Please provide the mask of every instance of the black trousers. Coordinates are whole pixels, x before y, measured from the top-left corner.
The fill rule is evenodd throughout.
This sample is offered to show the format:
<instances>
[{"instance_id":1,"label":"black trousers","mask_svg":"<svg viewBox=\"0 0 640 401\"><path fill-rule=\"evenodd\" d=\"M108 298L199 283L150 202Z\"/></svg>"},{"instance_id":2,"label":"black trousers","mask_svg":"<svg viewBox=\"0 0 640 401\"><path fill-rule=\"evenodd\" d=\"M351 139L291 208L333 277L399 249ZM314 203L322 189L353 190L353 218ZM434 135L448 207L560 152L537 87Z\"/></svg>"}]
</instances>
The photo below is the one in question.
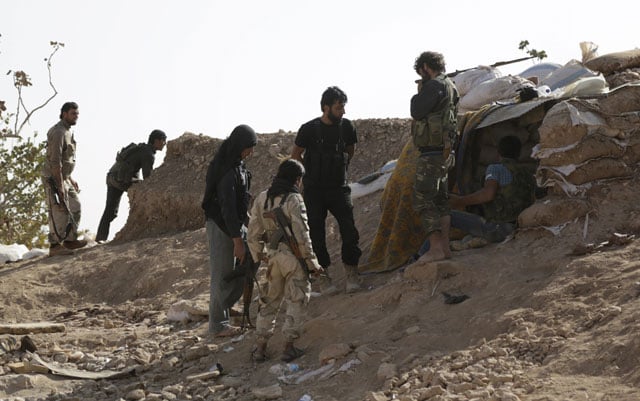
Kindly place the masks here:
<instances>
[{"instance_id":1,"label":"black trousers","mask_svg":"<svg viewBox=\"0 0 640 401\"><path fill-rule=\"evenodd\" d=\"M102 216L99 225L95 240L98 241L106 241L109 234L110 223L117 217L120 202L124 191L111 185L107 184L107 194L106 205Z\"/></svg>"},{"instance_id":2,"label":"black trousers","mask_svg":"<svg viewBox=\"0 0 640 401\"><path fill-rule=\"evenodd\" d=\"M335 188L313 188L305 187L303 195L307 212L310 233L313 249L321 266L326 269L331 263L326 244L326 219L329 212L333 215L339 226L342 242L341 253L343 264L357 266L362 252L359 247L359 234L355 225L353 214L353 204L351 198L351 191L349 186Z\"/></svg>"}]
</instances>

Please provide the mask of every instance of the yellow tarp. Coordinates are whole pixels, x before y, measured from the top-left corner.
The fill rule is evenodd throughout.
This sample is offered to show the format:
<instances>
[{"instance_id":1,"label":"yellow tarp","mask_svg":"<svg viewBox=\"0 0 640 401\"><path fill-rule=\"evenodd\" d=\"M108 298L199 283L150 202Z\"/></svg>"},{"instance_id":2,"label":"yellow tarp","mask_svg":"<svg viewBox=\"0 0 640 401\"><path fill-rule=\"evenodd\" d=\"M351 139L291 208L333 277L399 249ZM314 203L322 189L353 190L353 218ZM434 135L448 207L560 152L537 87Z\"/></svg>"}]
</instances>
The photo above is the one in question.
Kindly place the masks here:
<instances>
[{"instance_id":1,"label":"yellow tarp","mask_svg":"<svg viewBox=\"0 0 640 401\"><path fill-rule=\"evenodd\" d=\"M412 207L413 185L415 178L415 162L419 154L410 139L403 149L390 178L386 185L381 198L381 207L382 213L377 232L372 244L370 253L367 263L359 265L359 272L364 273L375 273L393 270L404 265L410 256L416 253L426 238L419 216Z\"/></svg>"}]
</instances>

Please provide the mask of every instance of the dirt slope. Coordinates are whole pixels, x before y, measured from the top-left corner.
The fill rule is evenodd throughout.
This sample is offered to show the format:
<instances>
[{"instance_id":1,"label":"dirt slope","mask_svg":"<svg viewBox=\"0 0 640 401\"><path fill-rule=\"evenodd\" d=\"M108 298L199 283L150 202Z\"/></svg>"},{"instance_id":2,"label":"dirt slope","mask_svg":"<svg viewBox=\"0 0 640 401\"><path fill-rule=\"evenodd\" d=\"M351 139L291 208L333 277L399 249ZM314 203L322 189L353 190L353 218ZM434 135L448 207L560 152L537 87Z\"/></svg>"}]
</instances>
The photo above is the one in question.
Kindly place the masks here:
<instances>
[{"instance_id":1,"label":"dirt slope","mask_svg":"<svg viewBox=\"0 0 640 401\"><path fill-rule=\"evenodd\" d=\"M133 374L116 380L76 380L46 373L15 374L8 365L25 359L21 351L0 352L0 400L255 400L260 399L297 400L307 393L314 401L331 400L639 400L640 389L640 243L631 236L639 231L637 171L631 179L605 181L589 190L591 214L568 223L557 236L542 228L526 229L506 243L456 252L450 262L411 265L406 271L362 277L367 290L354 294L312 298L301 344L307 354L297 361L304 373L327 369L298 384L285 384L296 378L278 380L276 373L282 338L278 331L269 346L273 359L260 365L249 360L253 331L233 340L211 339L206 333L207 322L195 315L181 323L166 319L172 304L185 299L205 311L208 298L208 252L198 207L202 183L200 170L186 167L178 173L170 173L171 158L157 172L167 171L136 189L138 197L152 203L164 193L177 195L179 180L194 188L170 199L181 211L181 218L165 224L149 220L160 203L133 206L130 221L115 242L82 250L72 257L43 258L7 265L0 269L0 292L5 300L0 309L1 323L49 321L66 324L65 333L30 334L42 358L67 367L91 371L135 368ZM406 120L366 120L358 127L368 140L361 140L352 175L365 175L397 155L406 138ZM260 137L262 145L253 164L258 189L267 186L277 153L266 149L287 150L293 134L279 133ZM376 231L379 191L355 201L356 218L365 253ZM339 260L339 236L330 218L329 241L334 260ZM190 376L208 372L218 362L226 374L218 378L195 379ZM442 292L470 297L460 304L445 304ZM210 151L197 146L199 157L193 166L207 166ZM209 143L207 137L185 137L191 145ZM333 354L335 365L321 365L320 355ZM1 342L11 349L9 335L0 335ZM342 283L342 272L337 268L338 283Z\"/></svg>"}]
</instances>

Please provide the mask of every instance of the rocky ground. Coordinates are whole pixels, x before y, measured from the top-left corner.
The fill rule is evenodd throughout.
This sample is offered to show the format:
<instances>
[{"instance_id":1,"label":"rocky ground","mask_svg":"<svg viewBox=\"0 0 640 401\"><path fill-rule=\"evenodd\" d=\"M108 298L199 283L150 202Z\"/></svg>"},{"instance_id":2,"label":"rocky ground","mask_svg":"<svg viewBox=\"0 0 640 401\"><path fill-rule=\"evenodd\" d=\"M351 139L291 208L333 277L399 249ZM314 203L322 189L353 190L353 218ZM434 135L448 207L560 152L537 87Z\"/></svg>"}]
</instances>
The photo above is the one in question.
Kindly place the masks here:
<instances>
[{"instance_id":1,"label":"rocky ground","mask_svg":"<svg viewBox=\"0 0 640 401\"><path fill-rule=\"evenodd\" d=\"M233 339L217 339L207 336L208 250L198 206L203 186L203 171L217 142L202 136L186 135L169 145L167 158L150 179L132 192L132 207L128 223L112 243L92 246L72 256L47 257L4 265L0 270L0 292L5 300L0 309L0 330L18 323L50 322L52 333L30 332L31 345L22 333L0 334L0 399L5 400L329 400L477 401L640 400L640 242L634 238L640 230L638 176L599 183L587 193L590 214L570 220L557 235L541 227L522 230L505 243L458 251L449 262L413 264L404 271L362 277L365 290L354 294L312 297L301 345L307 353L290 367L277 360L284 341L278 332L269 344L271 360L258 364L249 359L255 333L251 330ZM407 120L366 120L357 123L362 136L352 171L354 177L364 176L398 155L408 136ZM256 192L267 186L279 154L288 154L293 133L263 134L251 164ZM355 210L365 255L376 231L380 191L355 200ZM339 233L329 219L329 240L334 260L339 261ZM96 379L79 379L84 373L110 371L115 377ZM469 297L461 303L448 304L443 293ZM339 284L344 282L339 264L333 270ZM18 349L22 345L35 351L35 355ZM170 201L171 211L158 207Z\"/></svg>"}]
</instances>

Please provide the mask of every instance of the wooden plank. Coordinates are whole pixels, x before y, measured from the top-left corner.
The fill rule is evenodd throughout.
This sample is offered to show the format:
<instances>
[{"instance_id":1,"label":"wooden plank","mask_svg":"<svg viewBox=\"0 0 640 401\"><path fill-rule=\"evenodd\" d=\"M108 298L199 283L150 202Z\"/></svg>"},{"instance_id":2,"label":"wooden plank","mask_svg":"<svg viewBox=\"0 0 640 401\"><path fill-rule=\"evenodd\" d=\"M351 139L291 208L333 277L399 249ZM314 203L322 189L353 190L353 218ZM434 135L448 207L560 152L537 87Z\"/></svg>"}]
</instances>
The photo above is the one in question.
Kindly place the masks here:
<instances>
[{"instance_id":1,"label":"wooden plank","mask_svg":"<svg viewBox=\"0 0 640 401\"><path fill-rule=\"evenodd\" d=\"M0 323L0 334L13 334L18 335L34 333L46 333L65 332L66 328L64 324L60 323L46 322L35 322L31 323L26 323L4 324Z\"/></svg>"}]
</instances>

